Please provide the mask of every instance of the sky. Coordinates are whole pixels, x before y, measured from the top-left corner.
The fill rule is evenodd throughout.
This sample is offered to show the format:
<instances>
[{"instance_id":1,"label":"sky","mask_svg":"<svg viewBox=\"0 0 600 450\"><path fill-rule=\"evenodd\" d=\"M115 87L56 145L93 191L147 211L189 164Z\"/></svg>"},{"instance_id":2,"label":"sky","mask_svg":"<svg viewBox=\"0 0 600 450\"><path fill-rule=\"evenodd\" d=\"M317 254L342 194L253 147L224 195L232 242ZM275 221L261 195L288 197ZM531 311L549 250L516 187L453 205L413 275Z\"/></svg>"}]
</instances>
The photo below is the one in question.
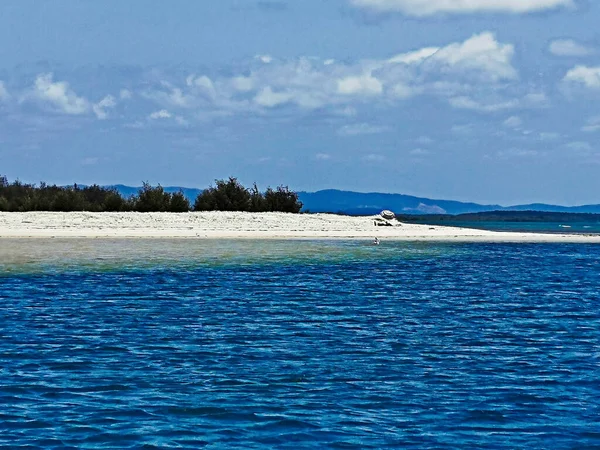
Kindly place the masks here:
<instances>
[{"instance_id":1,"label":"sky","mask_svg":"<svg viewBox=\"0 0 600 450\"><path fill-rule=\"evenodd\" d=\"M600 38L600 3L590 0L154 0L102 1L56 0L2 0L0 16L0 174L27 182L141 185L142 181L168 186L207 187L217 179L235 176L246 186L255 182L262 188L284 184L295 190L343 189L364 192L392 192L426 197L507 205L540 202L569 205L600 203Z\"/></svg>"}]
</instances>

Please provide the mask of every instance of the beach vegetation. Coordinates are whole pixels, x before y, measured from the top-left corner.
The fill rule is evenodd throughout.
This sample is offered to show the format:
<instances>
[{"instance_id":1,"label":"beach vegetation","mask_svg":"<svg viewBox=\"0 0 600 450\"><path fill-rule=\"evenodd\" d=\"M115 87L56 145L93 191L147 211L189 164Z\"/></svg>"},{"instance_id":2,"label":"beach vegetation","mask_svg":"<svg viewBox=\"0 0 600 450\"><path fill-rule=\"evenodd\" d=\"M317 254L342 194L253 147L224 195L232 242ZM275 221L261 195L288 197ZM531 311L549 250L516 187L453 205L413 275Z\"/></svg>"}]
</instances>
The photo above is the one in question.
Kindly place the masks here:
<instances>
[{"instance_id":1,"label":"beach vegetation","mask_svg":"<svg viewBox=\"0 0 600 450\"><path fill-rule=\"evenodd\" d=\"M143 182L143 187L138 192L137 196L134 196L133 201L134 205L133 209L138 212L164 212L169 211L171 202L171 195L163 190L165 189L160 184L155 187L151 186L148 182Z\"/></svg>"},{"instance_id":2,"label":"beach vegetation","mask_svg":"<svg viewBox=\"0 0 600 450\"><path fill-rule=\"evenodd\" d=\"M259 190L255 182L250 190L250 212L263 212L268 210L267 207L265 197Z\"/></svg>"},{"instance_id":3,"label":"beach vegetation","mask_svg":"<svg viewBox=\"0 0 600 450\"><path fill-rule=\"evenodd\" d=\"M196 199L194 206L194 211L251 211L252 196L249 190L242 186L236 178L231 177L227 180L215 180L215 186L211 186L203 191Z\"/></svg>"},{"instance_id":4,"label":"beach vegetation","mask_svg":"<svg viewBox=\"0 0 600 450\"><path fill-rule=\"evenodd\" d=\"M290 189L286 186L281 185L274 190L269 187L266 191L264 196L267 211L274 211L292 213L299 213L302 208L302 202L299 201L297 193L289 190Z\"/></svg>"},{"instance_id":5,"label":"beach vegetation","mask_svg":"<svg viewBox=\"0 0 600 450\"><path fill-rule=\"evenodd\" d=\"M83 186L75 184L71 186L62 186L52 185L42 182L38 185L24 183L18 180L11 182L4 176L0 176L0 212L53 211L63 212L80 211L103 212L123 212L127 211L148 212L168 212L211 211L278 212L299 213L302 207L297 194L282 185L275 189L269 188L262 193L255 182L250 189L244 187L234 176L224 180L216 180L214 185L202 191L195 200L193 207L183 191L168 193L161 185L153 186L145 181L137 193L126 198L113 187L105 187L97 185Z\"/></svg>"},{"instance_id":6,"label":"beach vegetation","mask_svg":"<svg viewBox=\"0 0 600 450\"><path fill-rule=\"evenodd\" d=\"M182 190L171 194L171 197L169 205L169 212L180 213L185 212L189 212L191 208L190 202L185 196Z\"/></svg>"},{"instance_id":7,"label":"beach vegetation","mask_svg":"<svg viewBox=\"0 0 600 450\"><path fill-rule=\"evenodd\" d=\"M298 199L298 194L292 191L286 186L281 185L275 189L268 187L264 193L260 192L255 182L250 190L240 184L236 178L231 177L227 180L215 180L215 186L210 187L199 194L195 202L194 207L194 211L233 211L256 212L280 212L299 213L302 208L302 204Z\"/></svg>"}]
</instances>

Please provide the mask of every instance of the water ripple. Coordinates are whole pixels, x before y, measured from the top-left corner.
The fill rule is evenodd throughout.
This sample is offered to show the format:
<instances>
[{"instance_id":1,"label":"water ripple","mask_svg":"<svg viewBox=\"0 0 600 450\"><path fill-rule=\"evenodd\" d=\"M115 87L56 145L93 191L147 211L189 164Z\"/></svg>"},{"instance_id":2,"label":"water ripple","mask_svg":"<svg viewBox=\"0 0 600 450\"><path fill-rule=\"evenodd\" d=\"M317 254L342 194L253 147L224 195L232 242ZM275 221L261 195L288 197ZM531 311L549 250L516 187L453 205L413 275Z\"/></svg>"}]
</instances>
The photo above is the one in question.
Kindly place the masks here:
<instances>
[{"instance_id":1,"label":"water ripple","mask_svg":"<svg viewBox=\"0 0 600 450\"><path fill-rule=\"evenodd\" d=\"M376 251L359 243L339 242L263 243L259 253L254 243L229 243L226 253L206 242L190 250L190 244L157 241L153 243L120 243L121 261L99 244L96 252L79 252L73 243L71 248L57 252L75 259L43 259L38 248L25 265L3 261L0 282L0 446L14 448L468 448L592 448L600 445L600 312L598 295L600 247L579 245L451 244L383 243Z\"/></svg>"}]
</instances>

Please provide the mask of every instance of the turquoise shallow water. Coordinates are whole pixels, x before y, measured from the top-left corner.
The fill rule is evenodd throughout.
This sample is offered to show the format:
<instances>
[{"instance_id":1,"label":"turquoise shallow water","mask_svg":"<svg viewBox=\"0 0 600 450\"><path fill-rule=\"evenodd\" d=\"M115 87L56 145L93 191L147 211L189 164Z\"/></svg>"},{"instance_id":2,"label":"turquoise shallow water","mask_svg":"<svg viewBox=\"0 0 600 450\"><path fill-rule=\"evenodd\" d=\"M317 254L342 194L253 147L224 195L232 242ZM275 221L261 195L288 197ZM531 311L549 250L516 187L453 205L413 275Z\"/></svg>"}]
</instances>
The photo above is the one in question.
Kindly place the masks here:
<instances>
[{"instance_id":1,"label":"turquoise shallow water","mask_svg":"<svg viewBox=\"0 0 600 450\"><path fill-rule=\"evenodd\" d=\"M600 448L600 246L563 244L451 244L383 242L378 248L362 242L296 241L0 240L0 447L17 448Z\"/></svg>"}]
</instances>

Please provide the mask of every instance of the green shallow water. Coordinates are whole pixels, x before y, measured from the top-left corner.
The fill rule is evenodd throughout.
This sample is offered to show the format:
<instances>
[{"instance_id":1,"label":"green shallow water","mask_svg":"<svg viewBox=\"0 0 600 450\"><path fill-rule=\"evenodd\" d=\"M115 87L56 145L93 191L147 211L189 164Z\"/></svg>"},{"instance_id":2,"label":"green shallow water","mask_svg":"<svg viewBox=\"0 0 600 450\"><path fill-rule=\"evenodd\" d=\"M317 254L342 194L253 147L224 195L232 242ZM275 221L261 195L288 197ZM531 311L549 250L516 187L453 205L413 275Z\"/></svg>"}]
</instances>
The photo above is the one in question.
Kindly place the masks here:
<instances>
[{"instance_id":1,"label":"green shallow water","mask_svg":"<svg viewBox=\"0 0 600 450\"><path fill-rule=\"evenodd\" d=\"M153 239L0 239L0 273L32 273L50 270L56 271L89 270L107 271L130 268L148 268L166 266L174 267L273 264L322 264L340 262L380 260L403 258L408 259L417 257L443 255L456 250L456 245L433 245L419 242L398 244L393 242L387 242L375 247L370 241L312 240L243 240L239 239L221 240Z\"/></svg>"}]
</instances>

